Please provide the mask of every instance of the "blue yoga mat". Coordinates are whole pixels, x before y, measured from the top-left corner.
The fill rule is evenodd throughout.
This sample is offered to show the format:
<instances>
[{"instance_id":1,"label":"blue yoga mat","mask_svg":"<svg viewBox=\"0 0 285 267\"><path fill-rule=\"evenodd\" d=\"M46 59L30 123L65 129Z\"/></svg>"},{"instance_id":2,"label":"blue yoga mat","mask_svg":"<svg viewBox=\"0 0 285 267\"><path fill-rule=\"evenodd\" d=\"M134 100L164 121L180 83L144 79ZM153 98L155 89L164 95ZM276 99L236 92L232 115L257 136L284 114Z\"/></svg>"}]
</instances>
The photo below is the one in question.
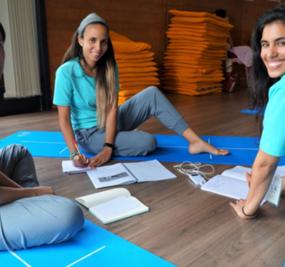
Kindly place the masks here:
<instances>
[{"instance_id":1,"label":"blue yoga mat","mask_svg":"<svg viewBox=\"0 0 285 267\"><path fill-rule=\"evenodd\" d=\"M251 109L248 108L240 110L240 113L245 114L252 115L256 115L260 113L263 115L264 111L256 108L255 109Z\"/></svg>"},{"instance_id":2,"label":"blue yoga mat","mask_svg":"<svg viewBox=\"0 0 285 267\"><path fill-rule=\"evenodd\" d=\"M204 153L194 155L188 154L188 143L184 138L178 135L165 135L157 134L155 136L157 140L157 150L145 156L133 157L114 157L114 159L124 161L132 160L136 161L156 159L162 162L179 162L186 161L228 165L251 165L253 162L257 153L259 144L259 138L255 137L216 136L203 136L202 138L216 147L230 150L230 155L226 156L217 156ZM0 140L0 148L10 144L21 144L25 146L29 149L33 156L38 157L46 157L69 158L69 151L64 141L63 136L60 132L36 131L20 131ZM281 158L280 165L285 165L285 159ZM93 156L87 154L85 156Z\"/></svg>"},{"instance_id":3,"label":"blue yoga mat","mask_svg":"<svg viewBox=\"0 0 285 267\"><path fill-rule=\"evenodd\" d=\"M86 220L85 223L84 229L71 240L60 244L47 246L37 247L25 250L15 251L14 255L9 252L0 252L0 258L1 266L6 266L21 267L25 266L40 267L52 267L50 266L61 267L73 266L80 267L88 267L92 266L97 267L147 267L174 267L175 265L149 252L126 240Z\"/></svg>"}]
</instances>

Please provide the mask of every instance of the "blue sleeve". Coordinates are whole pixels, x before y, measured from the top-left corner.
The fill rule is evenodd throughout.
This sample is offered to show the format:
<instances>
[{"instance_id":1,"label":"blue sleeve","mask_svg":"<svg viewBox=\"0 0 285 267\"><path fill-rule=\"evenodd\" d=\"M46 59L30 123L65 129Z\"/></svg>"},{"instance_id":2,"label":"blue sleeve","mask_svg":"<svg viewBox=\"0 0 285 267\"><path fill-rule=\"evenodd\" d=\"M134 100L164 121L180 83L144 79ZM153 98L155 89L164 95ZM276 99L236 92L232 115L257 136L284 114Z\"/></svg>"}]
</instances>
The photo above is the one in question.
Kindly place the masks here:
<instances>
[{"instance_id":1,"label":"blue sleeve","mask_svg":"<svg viewBox=\"0 0 285 267\"><path fill-rule=\"evenodd\" d=\"M72 87L72 76L69 70L63 65L58 68L56 72L55 83L54 91L53 104L60 106L70 106L72 101Z\"/></svg>"},{"instance_id":2,"label":"blue sleeve","mask_svg":"<svg viewBox=\"0 0 285 267\"><path fill-rule=\"evenodd\" d=\"M285 118L284 114L285 110L285 93L283 92L285 88L281 88L283 89L277 91L271 96L267 105L264 117L263 126L263 130L261 138L260 145L261 150L270 155L278 157L285 156Z\"/></svg>"}]
</instances>

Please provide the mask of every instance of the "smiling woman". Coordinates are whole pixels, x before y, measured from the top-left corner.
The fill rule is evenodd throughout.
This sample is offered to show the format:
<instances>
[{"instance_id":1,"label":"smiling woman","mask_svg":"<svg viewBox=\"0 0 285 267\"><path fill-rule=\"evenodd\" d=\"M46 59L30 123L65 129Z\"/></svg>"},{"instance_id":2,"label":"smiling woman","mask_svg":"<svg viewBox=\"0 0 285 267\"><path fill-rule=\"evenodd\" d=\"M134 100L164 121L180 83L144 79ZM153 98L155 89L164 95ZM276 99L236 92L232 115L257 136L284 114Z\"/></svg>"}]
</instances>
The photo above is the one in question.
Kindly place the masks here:
<instances>
[{"instance_id":1,"label":"smiling woman","mask_svg":"<svg viewBox=\"0 0 285 267\"><path fill-rule=\"evenodd\" d=\"M277 21L265 26L263 31L261 43L261 57L265 65L268 72L269 77L274 78L278 78L282 76L285 72L285 23L281 21Z\"/></svg>"},{"instance_id":2,"label":"smiling woman","mask_svg":"<svg viewBox=\"0 0 285 267\"><path fill-rule=\"evenodd\" d=\"M70 46L63 59L63 63L56 71L54 103L58 107L60 127L62 131L73 161L76 166L89 166L94 167L104 164L110 159L112 154L123 156L133 156L144 155L155 150L156 146L156 141L153 135L140 131L132 131L150 117L154 116L168 128L183 136L189 143L188 152L193 153L209 152L218 155L224 155L229 154L227 150L218 149L203 141L189 126L164 95L155 86L150 86L128 100L119 107L117 101L119 86L118 72L111 40L109 36L109 27L105 20L93 12L83 19L75 32ZM89 154L98 154L88 160L76 150L76 141Z\"/></svg>"},{"instance_id":3,"label":"smiling woman","mask_svg":"<svg viewBox=\"0 0 285 267\"><path fill-rule=\"evenodd\" d=\"M248 177L250 188L246 200L241 200L231 204L238 216L244 219L250 219L254 218L264 196L267 191L277 166L280 157L285 156L285 55L285 5L281 5L267 12L258 19L252 40L252 45L254 53L253 64L253 77L254 85L252 95L256 105L260 108L266 105L263 122L263 130L261 138L259 150L252 168L252 172ZM284 176L283 178L283 186L284 184Z\"/></svg>"}]
</instances>

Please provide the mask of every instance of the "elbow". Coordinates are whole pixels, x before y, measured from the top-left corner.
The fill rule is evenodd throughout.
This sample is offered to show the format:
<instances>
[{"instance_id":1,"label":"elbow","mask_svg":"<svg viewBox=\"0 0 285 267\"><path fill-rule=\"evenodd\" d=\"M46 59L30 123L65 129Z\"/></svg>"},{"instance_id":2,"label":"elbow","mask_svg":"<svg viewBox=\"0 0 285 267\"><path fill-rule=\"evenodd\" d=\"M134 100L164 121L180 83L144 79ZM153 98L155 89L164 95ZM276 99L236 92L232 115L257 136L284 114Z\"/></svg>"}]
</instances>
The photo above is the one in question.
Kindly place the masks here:
<instances>
[{"instance_id":1,"label":"elbow","mask_svg":"<svg viewBox=\"0 0 285 267\"><path fill-rule=\"evenodd\" d=\"M263 160L259 160L256 162L255 163L254 169L258 169L261 173L273 174L276 168L278 162L278 158L267 155L267 157L263 158L261 159Z\"/></svg>"},{"instance_id":2,"label":"elbow","mask_svg":"<svg viewBox=\"0 0 285 267\"><path fill-rule=\"evenodd\" d=\"M59 121L59 125L61 129L62 130L66 128L66 127L70 125L70 119L66 116L59 116L59 120L57 121Z\"/></svg>"}]
</instances>

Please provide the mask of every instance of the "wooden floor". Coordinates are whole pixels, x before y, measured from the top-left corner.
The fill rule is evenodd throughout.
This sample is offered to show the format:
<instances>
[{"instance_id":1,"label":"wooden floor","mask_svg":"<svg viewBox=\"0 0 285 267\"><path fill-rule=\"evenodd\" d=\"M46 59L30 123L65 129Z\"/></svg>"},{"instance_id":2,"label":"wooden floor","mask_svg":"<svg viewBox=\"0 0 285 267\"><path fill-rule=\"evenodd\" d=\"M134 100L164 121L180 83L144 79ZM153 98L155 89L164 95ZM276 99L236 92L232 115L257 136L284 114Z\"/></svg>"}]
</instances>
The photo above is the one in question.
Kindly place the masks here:
<instances>
[{"instance_id":1,"label":"wooden floor","mask_svg":"<svg viewBox=\"0 0 285 267\"><path fill-rule=\"evenodd\" d=\"M201 191L193 186L183 175L177 173L178 178L170 181L136 184L126 186L131 192L135 196L151 208L151 212L105 226L84 210L86 217L99 225L148 250L172 262L178 266L252 266L281 266L285 260L285 201L283 197L279 209L266 205L262 209L262 216L256 221L243 221L237 218L227 203L231 200L216 195ZM258 126L254 116L240 114L240 109L249 107L245 91L238 91L232 94L221 94L199 97L192 97L169 95L170 99L183 114L192 128L200 134L252 136L258 135ZM98 191L93 186L85 174L64 176L61 171L61 159L36 158L35 161L41 185L50 185L54 187L57 194L73 198ZM0 118L0 138L10 134L17 130L58 130L56 112L25 114ZM140 128L153 133L170 133L162 125L152 118ZM215 166L217 173L230 166ZM173 163L166 163L167 168L174 172Z\"/></svg>"}]
</instances>

